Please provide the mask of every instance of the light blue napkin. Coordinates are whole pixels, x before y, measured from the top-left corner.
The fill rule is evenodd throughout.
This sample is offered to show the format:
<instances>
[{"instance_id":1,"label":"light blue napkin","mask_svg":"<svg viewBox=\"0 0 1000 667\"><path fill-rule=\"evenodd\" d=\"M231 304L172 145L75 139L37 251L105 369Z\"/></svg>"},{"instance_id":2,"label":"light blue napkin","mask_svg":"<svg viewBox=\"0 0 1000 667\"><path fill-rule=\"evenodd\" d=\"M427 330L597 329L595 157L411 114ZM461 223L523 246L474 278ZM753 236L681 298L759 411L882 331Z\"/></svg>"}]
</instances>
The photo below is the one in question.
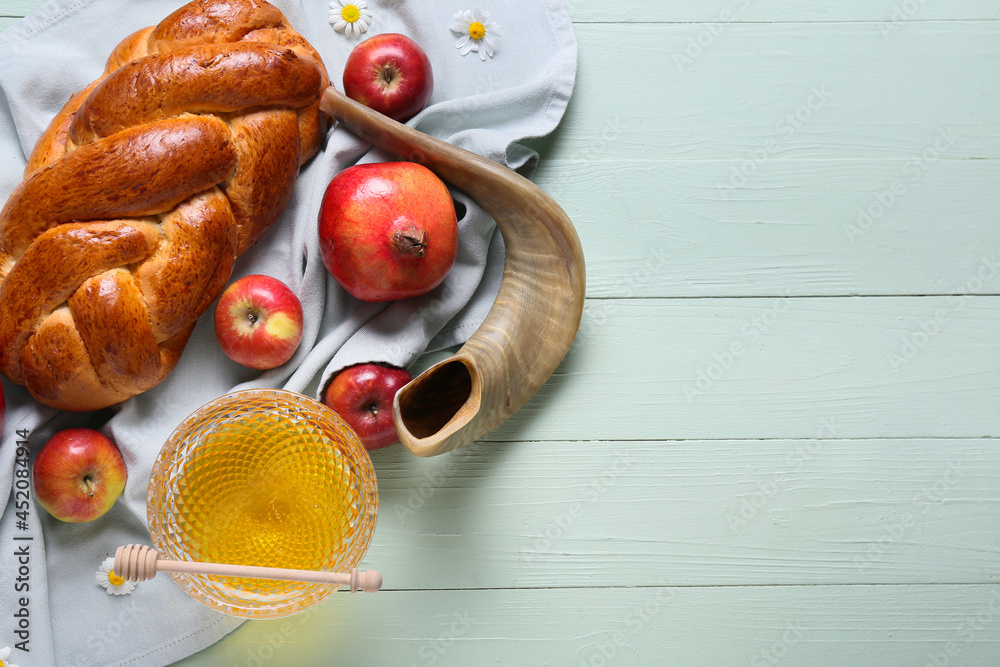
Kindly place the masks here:
<instances>
[{"instance_id":1,"label":"light blue napkin","mask_svg":"<svg viewBox=\"0 0 1000 667\"><path fill-rule=\"evenodd\" d=\"M22 388L2 379L9 409L0 446L0 494L8 499L0 524L0 646L13 648L8 661L22 666L167 665L214 643L240 623L192 600L166 575L141 584L130 596L109 596L93 579L102 560L124 543L150 543L146 525L146 489L150 469L160 447L179 422L200 405L237 387L281 387L318 397L332 372L353 363L373 360L407 366L423 352L462 343L485 317L499 285L503 260L503 245L492 220L462 193L453 194L467 208L460 220L461 244L458 261L443 285L428 296L389 304L365 304L352 299L325 272L318 249L316 222L322 192L335 173L355 162L388 160L342 129L330 132L325 149L301 171L294 198L283 217L258 245L238 260L233 277L264 272L287 282L300 296L306 315L305 339L289 364L263 374L235 365L222 354L214 337L210 313L202 317L175 372L159 386L111 410L84 414L61 413L35 403ZM398 31L415 39L429 53L436 81L431 103L410 124L428 133L508 165L530 176L537 156L516 142L550 133L562 118L574 85L577 52L572 26L562 0L459 0L367 0L373 19L367 35ZM0 35L0 202L19 184L26 158L46 125L70 95L96 79L113 47L131 32L156 23L183 4L180 0L56 0ZM18 493L32 457L54 431L76 425L97 426L114 439L123 452L130 473L126 490L110 513L90 524L66 524L54 520L32 501L25 506ZM320 53L338 89L346 56L360 39L337 33L328 21L328 0L276 0L276 4ZM489 11L503 33L492 57L482 61L476 52L463 56L450 29L455 13L475 8Z\"/></svg>"}]
</instances>

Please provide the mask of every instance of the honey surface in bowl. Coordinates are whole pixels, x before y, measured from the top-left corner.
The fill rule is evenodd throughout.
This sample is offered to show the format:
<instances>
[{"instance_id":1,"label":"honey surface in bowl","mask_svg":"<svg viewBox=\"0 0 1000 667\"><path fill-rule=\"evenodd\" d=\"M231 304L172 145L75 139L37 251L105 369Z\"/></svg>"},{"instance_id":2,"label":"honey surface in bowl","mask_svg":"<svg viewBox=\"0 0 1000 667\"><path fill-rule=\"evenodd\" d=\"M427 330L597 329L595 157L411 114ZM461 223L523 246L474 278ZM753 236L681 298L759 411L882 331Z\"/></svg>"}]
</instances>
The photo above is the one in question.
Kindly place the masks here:
<instances>
[{"instance_id":1,"label":"honey surface in bowl","mask_svg":"<svg viewBox=\"0 0 1000 667\"><path fill-rule=\"evenodd\" d=\"M256 413L238 422L221 424L190 453L182 480L178 480L177 511L193 559L210 562L304 569L322 569L331 551L337 551L357 521L357 505L348 469L338 457L330 455L330 446L323 433L307 424L288 425L288 421L266 413ZM257 592L311 585L277 581L229 579L229 584Z\"/></svg>"},{"instance_id":2,"label":"honey surface in bowl","mask_svg":"<svg viewBox=\"0 0 1000 667\"><path fill-rule=\"evenodd\" d=\"M350 427L329 408L298 393L271 389L252 389L229 393L201 407L180 424L161 449L149 480L147 513L153 546L166 559L346 573L358 565L367 548L375 525L378 504L377 483L368 453ZM225 613L250 618L274 618L302 611L333 593L336 585L181 573L172 573L175 582L196 599Z\"/></svg>"}]
</instances>

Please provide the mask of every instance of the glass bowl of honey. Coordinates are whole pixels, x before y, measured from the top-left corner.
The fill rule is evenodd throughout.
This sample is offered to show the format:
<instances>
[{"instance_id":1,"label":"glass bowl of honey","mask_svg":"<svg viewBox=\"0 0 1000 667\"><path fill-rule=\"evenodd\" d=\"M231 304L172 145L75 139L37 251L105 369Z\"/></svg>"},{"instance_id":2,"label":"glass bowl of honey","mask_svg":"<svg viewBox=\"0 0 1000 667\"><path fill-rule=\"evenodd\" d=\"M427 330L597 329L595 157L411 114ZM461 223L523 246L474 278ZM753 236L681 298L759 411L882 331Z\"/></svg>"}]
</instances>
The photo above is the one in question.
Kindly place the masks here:
<instances>
[{"instance_id":1,"label":"glass bowl of honey","mask_svg":"<svg viewBox=\"0 0 1000 667\"><path fill-rule=\"evenodd\" d=\"M153 545L163 559L340 572L357 567L367 549L374 529L378 502L376 480L368 453L352 429L330 408L303 395L284 390L254 389L229 393L199 408L179 425L163 446L151 472L147 498L147 516ZM248 618L277 618L302 611L328 597L338 586L328 584L171 573L177 584L194 598L223 613Z\"/></svg>"}]
</instances>

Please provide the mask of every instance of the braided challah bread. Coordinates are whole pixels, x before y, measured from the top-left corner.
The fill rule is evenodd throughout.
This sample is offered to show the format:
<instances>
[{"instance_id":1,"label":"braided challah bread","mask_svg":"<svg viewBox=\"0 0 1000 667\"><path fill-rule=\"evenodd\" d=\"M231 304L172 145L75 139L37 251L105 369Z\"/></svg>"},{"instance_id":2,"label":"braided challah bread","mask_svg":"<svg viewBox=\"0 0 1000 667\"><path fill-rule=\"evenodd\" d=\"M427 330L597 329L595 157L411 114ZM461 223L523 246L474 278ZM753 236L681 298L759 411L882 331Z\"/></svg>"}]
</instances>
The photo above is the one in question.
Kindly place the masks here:
<instances>
[{"instance_id":1,"label":"braided challah bread","mask_svg":"<svg viewBox=\"0 0 1000 667\"><path fill-rule=\"evenodd\" d=\"M28 389L38 401L68 411L94 410L117 403L159 384L173 370L197 320L224 288L236 257L253 245L281 214L290 199L300 166L318 151L328 125L317 104L329 81L320 57L274 6L260 0L195 0L156 25L136 32L116 46L101 77L69 100L44 133L29 158L24 178L0 212L0 372Z\"/></svg>"}]
</instances>

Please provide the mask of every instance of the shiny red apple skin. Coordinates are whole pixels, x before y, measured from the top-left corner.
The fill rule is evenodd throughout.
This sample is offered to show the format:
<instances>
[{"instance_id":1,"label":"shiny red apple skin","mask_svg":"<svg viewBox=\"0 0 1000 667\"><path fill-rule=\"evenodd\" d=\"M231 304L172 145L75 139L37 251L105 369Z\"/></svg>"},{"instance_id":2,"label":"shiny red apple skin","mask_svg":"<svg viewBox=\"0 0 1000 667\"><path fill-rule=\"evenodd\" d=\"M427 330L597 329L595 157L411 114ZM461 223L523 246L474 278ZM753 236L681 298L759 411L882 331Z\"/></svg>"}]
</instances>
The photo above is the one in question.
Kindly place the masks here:
<instances>
[{"instance_id":1,"label":"shiny red apple skin","mask_svg":"<svg viewBox=\"0 0 1000 667\"><path fill-rule=\"evenodd\" d=\"M32 482L35 499L47 512L60 521L78 523L92 521L107 513L124 490L127 480L127 469L121 453L113 442L101 432L86 428L72 428L58 431L43 446L32 464Z\"/></svg>"},{"instance_id":2,"label":"shiny red apple skin","mask_svg":"<svg viewBox=\"0 0 1000 667\"><path fill-rule=\"evenodd\" d=\"M393 400L397 391L413 379L411 374L405 369L378 363L368 363L349 367L339 372L328 385L324 395L324 403L340 415L355 432L368 451L387 447L398 441L392 415Z\"/></svg>"},{"instance_id":3,"label":"shiny red apple skin","mask_svg":"<svg viewBox=\"0 0 1000 667\"><path fill-rule=\"evenodd\" d=\"M425 51L410 38L398 33L383 33L364 40L351 51L345 64L343 82L345 95L399 122L405 122L425 107L430 99L433 88L433 73L430 61Z\"/></svg>"},{"instance_id":4,"label":"shiny red apple skin","mask_svg":"<svg viewBox=\"0 0 1000 667\"><path fill-rule=\"evenodd\" d=\"M322 201L319 217L319 234L321 257L328 271L350 293L361 300L373 302L403 299L421 295L437 287L451 269L457 257L458 231L455 207L446 185L429 169L413 162L387 162L352 166L340 172L328 185Z\"/></svg>"},{"instance_id":5,"label":"shiny red apple skin","mask_svg":"<svg viewBox=\"0 0 1000 667\"><path fill-rule=\"evenodd\" d=\"M224 353L231 359L245 366L259 370L268 370L282 365L292 357L301 342L303 327L303 312L300 300L290 288L278 279L266 275L254 274L242 278L229 285L220 296L214 312L214 322L216 337Z\"/></svg>"}]
</instances>

